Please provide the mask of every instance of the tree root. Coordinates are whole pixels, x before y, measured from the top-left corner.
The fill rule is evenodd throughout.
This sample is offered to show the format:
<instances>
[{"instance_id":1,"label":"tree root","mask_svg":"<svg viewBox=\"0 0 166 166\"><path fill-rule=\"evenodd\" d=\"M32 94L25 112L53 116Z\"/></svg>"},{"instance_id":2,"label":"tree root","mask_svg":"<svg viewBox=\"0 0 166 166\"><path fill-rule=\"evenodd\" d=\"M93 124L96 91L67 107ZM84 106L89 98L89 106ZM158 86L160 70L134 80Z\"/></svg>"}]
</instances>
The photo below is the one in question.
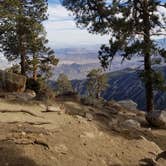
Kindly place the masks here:
<instances>
[{"instance_id":1,"label":"tree root","mask_svg":"<svg viewBox=\"0 0 166 166\"><path fill-rule=\"evenodd\" d=\"M11 110L0 110L0 113L25 113L35 117L41 118L45 118L41 116L39 116L29 111L25 110L13 110L15 111Z\"/></svg>"},{"instance_id":2,"label":"tree root","mask_svg":"<svg viewBox=\"0 0 166 166\"><path fill-rule=\"evenodd\" d=\"M53 124L50 122L30 122L26 121L24 122L18 121L15 121L11 122L7 122L5 123L11 124L15 124L20 123L32 125L40 125Z\"/></svg>"},{"instance_id":3,"label":"tree root","mask_svg":"<svg viewBox=\"0 0 166 166\"><path fill-rule=\"evenodd\" d=\"M12 142L17 145L38 145L43 146L48 149L50 149L49 145L45 142L41 140L36 140L38 139L34 140L18 140L10 138L8 138L0 140L2 142Z\"/></svg>"}]
</instances>

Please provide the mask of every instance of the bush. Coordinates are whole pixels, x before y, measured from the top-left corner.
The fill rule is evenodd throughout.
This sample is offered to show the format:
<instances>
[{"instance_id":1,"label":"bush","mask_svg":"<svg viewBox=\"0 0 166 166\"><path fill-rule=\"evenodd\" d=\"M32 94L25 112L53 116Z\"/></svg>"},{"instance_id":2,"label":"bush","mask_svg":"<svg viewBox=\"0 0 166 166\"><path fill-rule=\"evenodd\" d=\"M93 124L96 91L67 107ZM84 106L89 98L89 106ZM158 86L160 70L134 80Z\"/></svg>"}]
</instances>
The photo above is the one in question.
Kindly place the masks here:
<instances>
[{"instance_id":1,"label":"bush","mask_svg":"<svg viewBox=\"0 0 166 166\"><path fill-rule=\"evenodd\" d=\"M31 79L27 79L26 88L32 90L33 90L37 93L36 94L40 92L41 88L41 82L39 81L35 81L34 79L30 78Z\"/></svg>"},{"instance_id":2,"label":"bush","mask_svg":"<svg viewBox=\"0 0 166 166\"><path fill-rule=\"evenodd\" d=\"M92 97L84 97L82 98L81 99L81 103L85 105L94 106L92 107L102 108L104 106L105 102L106 101L102 98L97 99Z\"/></svg>"},{"instance_id":3,"label":"bush","mask_svg":"<svg viewBox=\"0 0 166 166\"><path fill-rule=\"evenodd\" d=\"M36 80L32 79L28 79L27 82L27 89L34 90L36 93L36 99L39 100L47 100L54 99L55 97L55 92L47 85L45 81L40 79Z\"/></svg>"}]
</instances>

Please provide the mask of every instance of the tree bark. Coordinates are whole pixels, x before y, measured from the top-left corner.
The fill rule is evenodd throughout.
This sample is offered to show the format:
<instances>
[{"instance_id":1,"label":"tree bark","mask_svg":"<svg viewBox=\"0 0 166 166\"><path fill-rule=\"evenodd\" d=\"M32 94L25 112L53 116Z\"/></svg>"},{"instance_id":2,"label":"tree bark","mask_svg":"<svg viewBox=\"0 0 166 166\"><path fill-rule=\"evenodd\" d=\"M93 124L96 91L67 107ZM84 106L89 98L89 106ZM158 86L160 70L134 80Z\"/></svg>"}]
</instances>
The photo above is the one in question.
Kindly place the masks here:
<instances>
[{"instance_id":1,"label":"tree bark","mask_svg":"<svg viewBox=\"0 0 166 166\"><path fill-rule=\"evenodd\" d=\"M19 43L19 47L20 51L19 49L20 53L19 51L20 57L21 72L22 75L26 76L26 54L24 42L24 37L22 32L22 28L20 20L18 18L17 27L17 32ZM20 4L19 9L19 15L22 16L22 4Z\"/></svg>"},{"instance_id":2,"label":"tree bark","mask_svg":"<svg viewBox=\"0 0 166 166\"><path fill-rule=\"evenodd\" d=\"M34 62L33 67L33 78L36 82L37 78L37 67L38 69L36 62ZM35 54L34 56L33 54L33 60L37 59L36 58Z\"/></svg>"},{"instance_id":3,"label":"tree bark","mask_svg":"<svg viewBox=\"0 0 166 166\"><path fill-rule=\"evenodd\" d=\"M26 76L26 62L25 55L26 57L25 52L25 50L22 46L20 55L21 57L21 63L20 61L21 67L21 74L25 76Z\"/></svg>"},{"instance_id":4,"label":"tree bark","mask_svg":"<svg viewBox=\"0 0 166 166\"><path fill-rule=\"evenodd\" d=\"M143 11L144 11L143 15L144 27L144 51L143 49L144 55L144 64L145 76L145 80L146 98L146 108L147 112L153 112L154 108L153 97L154 97L153 92L153 83L152 76L151 59L151 48L150 31L150 21L148 9L148 0L144 0L144 7Z\"/></svg>"}]
</instances>

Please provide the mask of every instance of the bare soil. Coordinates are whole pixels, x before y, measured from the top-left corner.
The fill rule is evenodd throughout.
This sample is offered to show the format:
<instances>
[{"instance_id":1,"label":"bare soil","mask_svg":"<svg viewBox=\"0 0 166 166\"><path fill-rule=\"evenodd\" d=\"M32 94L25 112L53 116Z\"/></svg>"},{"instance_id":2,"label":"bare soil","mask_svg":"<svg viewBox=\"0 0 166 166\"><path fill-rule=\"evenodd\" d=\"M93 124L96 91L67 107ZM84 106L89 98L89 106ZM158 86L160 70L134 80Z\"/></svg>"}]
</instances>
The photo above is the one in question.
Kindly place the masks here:
<instances>
[{"instance_id":1,"label":"bare soil","mask_svg":"<svg viewBox=\"0 0 166 166\"><path fill-rule=\"evenodd\" d=\"M116 166L128 166L151 165L156 156L166 150L166 130L148 129L148 126L144 126L140 129L124 129L119 126L114 126L113 128L108 125L109 119L101 114L98 116L94 116L94 120L90 121L83 117L85 112L92 112L92 114L106 110L97 109L82 105L80 103L72 102L56 102L52 104L55 106L63 106L67 113L61 112L63 113L55 112L43 113L45 110L43 103L11 103L1 99L0 104L0 166ZM119 121L130 118L136 118L136 112L130 112L125 110L117 115L113 115L109 118L117 118ZM162 156L158 162L159 165L164 166L166 165L166 160ZM143 115L141 113L138 117L143 119ZM1 110L9 110L6 112L1 112Z\"/></svg>"}]
</instances>

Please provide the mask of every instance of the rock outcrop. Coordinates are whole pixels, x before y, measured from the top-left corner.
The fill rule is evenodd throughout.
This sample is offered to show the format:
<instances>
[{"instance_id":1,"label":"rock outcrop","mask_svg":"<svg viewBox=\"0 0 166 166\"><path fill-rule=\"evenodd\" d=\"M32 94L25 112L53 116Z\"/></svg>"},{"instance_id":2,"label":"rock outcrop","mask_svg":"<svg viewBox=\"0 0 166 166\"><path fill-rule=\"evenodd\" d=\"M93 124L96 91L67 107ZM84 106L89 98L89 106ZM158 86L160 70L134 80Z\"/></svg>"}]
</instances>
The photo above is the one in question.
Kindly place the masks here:
<instances>
[{"instance_id":1,"label":"rock outcrop","mask_svg":"<svg viewBox=\"0 0 166 166\"><path fill-rule=\"evenodd\" d=\"M123 101L119 101L118 104L119 104L125 108L131 110L136 110L137 108L137 103L133 102L135 101L129 100L121 100Z\"/></svg>"},{"instance_id":2,"label":"rock outcrop","mask_svg":"<svg viewBox=\"0 0 166 166\"><path fill-rule=\"evenodd\" d=\"M166 129L166 111L155 111L151 113L148 113L146 116L147 121L152 125L159 128L163 128Z\"/></svg>"},{"instance_id":3,"label":"rock outcrop","mask_svg":"<svg viewBox=\"0 0 166 166\"><path fill-rule=\"evenodd\" d=\"M139 122L135 120L131 119L127 119L129 120L125 120L121 125L126 128L136 128L134 129L139 128L141 127L141 126Z\"/></svg>"},{"instance_id":4,"label":"rock outcrop","mask_svg":"<svg viewBox=\"0 0 166 166\"><path fill-rule=\"evenodd\" d=\"M21 75L16 74L7 72L5 71L0 70L0 92L23 92L25 90L26 84L26 77Z\"/></svg>"}]
</instances>

